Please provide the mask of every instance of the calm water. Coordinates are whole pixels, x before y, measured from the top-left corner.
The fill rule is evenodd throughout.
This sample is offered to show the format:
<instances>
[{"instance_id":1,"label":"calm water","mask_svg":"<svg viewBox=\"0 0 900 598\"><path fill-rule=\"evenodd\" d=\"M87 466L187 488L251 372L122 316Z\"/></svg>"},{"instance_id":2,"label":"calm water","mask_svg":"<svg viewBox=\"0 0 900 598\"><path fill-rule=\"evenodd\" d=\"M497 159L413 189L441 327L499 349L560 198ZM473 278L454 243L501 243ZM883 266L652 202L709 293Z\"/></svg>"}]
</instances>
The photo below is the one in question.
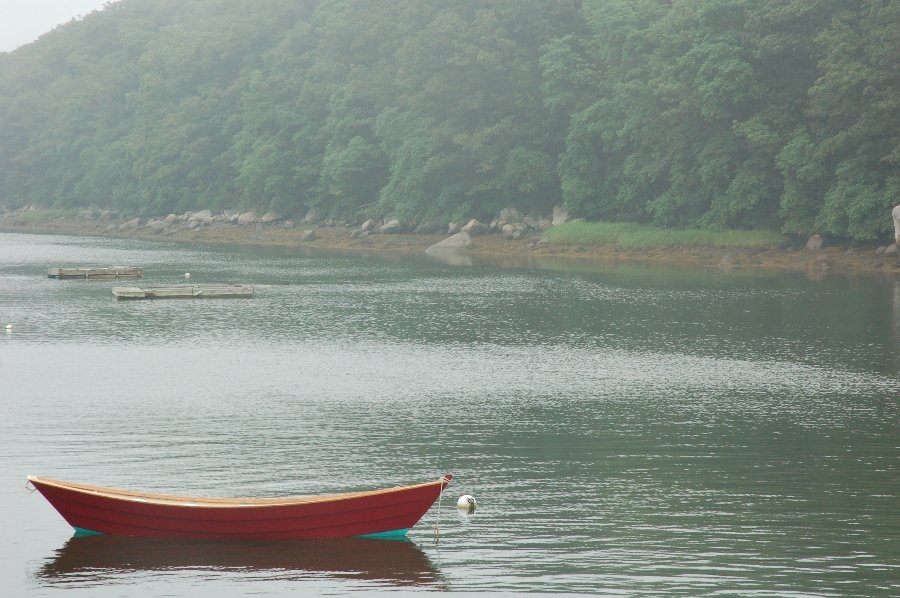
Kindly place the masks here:
<instances>
[{"instance_id":1,"label":"calm water","mask_svg":"<svg viewBox=\"0 0 900 598\"><path fill-rule=\"evenodd\" d=\"M282 250L222 249L73 237L0 234L0 324L13 323L12 332L0 331L0 500L5 512L0 574L9 596L276 596L391 591L530 592L623 595L887 596L900 594L900 358L900 282L629 267L581 267L572 264L540 269L312 254ZM41 496L25 489L26 474L152 491L231 496L321 493L436 480L445 470L457 476L441 503L401 542L351 539L325 542L242 543L151 541L109 537L78 538ZM114 302L109 281L61 281L45 277L48 266L143 265L146 285L201 283L241 282L263 285L250 300ZM455 498L472 493L482 505L472 516L458 513Z\"/></svg>"}]
</instances>

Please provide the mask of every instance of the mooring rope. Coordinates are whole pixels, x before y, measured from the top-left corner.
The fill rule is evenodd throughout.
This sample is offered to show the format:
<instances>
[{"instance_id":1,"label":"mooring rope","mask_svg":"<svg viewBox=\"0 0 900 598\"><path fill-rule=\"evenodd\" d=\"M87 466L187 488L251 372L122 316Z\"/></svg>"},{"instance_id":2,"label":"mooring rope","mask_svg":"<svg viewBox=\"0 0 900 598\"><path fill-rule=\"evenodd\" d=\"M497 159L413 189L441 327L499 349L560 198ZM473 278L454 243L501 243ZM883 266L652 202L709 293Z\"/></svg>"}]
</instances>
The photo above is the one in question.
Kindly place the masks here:
<instances>
[{"instance_id":1,"label":"mooring rope","mask_svg":"<svg viewBox=\"0 0 900 598\"><path fill-rule=\"evenodd\" d=\"M439 528L441 515L441 501L442 495L447 486L443 484L445 481L449 484L449 480L446 480L446 476L441 476L438 484L441 484L437 501L438 508L437 509L437 518L435 524L433 524L434 538L434 542L435 544L439 543L440 536L440 532Z\"/></svg>"}]
</instances>

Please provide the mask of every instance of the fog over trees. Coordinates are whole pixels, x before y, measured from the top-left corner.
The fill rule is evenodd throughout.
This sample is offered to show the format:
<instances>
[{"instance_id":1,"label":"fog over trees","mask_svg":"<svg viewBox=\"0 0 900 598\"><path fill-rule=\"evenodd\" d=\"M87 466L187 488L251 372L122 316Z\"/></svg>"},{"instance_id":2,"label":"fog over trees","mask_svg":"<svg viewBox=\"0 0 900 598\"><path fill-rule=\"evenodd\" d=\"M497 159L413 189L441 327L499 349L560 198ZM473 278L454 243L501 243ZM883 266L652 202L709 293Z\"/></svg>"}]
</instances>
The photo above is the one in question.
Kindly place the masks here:
<instances>
[{"instance_id":1,"label":"fog over trees","mask_svg":"<svg viewBox=\"0 0 900 598\"><path fill-rule=\"evenodd\" d=\"M396 217L411 223L427 219L489 218L505 206L547 215L555 204L590 220L624 220L672 227L769 228L792 234L821 233L858 241L890 237L890 209L900 198L900 0L138 0L121 0L0 57L0 206L95 207L153 216L198 209L233 209L301 216L314 207L335 218Z\"/></svg>"}]
</instances>

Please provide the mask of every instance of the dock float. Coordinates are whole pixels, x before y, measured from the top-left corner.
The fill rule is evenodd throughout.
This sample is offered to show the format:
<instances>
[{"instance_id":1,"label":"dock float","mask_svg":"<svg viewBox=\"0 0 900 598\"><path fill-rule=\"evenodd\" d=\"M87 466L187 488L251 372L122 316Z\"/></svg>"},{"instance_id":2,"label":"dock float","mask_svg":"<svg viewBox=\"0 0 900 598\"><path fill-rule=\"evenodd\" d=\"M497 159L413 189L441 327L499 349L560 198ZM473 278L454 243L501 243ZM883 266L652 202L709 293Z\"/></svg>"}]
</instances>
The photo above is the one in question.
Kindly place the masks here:
<instances>
[{"instance_id":1,"label":"dock float","mask_svg":"<svg viewBox=\"0 0 900 598\"><path fill-rule=\"evenodd\" d=\"M48 268L48 278L69 279L73 279L77 278L84 279L134 278L143 278L143 268L138 267L124 266L114 266L110 267L89 267L67 268Z\"/></svg>"},{"instance_id":2,"label":"dock float","mask_svg":"<svg viewBox=\"0 0 900 598\"><path fill-rule=\"evenodd\" d=\"M220 298L250 298L254 296L255 287L248 285L233 285L229 286L186 286L145 288L135 287L112 287L112 294L116 300L165 299L194 299L205 298L209 299Z\"/></svg>"}]
</instances>

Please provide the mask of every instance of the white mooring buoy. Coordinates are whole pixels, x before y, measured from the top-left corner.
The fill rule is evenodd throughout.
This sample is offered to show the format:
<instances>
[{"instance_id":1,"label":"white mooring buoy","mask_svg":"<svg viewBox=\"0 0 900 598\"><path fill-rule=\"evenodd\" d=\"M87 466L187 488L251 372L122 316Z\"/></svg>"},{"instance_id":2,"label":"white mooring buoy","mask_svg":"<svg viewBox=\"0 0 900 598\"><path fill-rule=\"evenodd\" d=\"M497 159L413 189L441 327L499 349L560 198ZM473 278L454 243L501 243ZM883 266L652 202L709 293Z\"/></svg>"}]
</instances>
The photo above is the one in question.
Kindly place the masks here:
<instances>
[{"instance_id":1,"label":"white mooring buoy","mask_svg":"<svg viewBox=\"0 0 900 598\"><path fill-rule=\"evenodd\" d=\"M189 273L185 273L184 276L187 280L188 279L191 277L191 274Z\"/></svg>"},{"instance_id":2,"label":"white mooring buoy","mask_svg":"<svg viewBox=\"0 0 900 598\"><path fill-rule=\"evenodd\" d=\"M7 331L11 331L13 330L13 326L10 322L10 324L6 324L5 328Z\"/></svg>"},{"instance_id":3,"label":"white mooring buoy","mask_svg":"<svg viewBox=\"0 0 900 598\"><path fill-rule=\"evenodd\" d=\"M458 499L457 504L457 508L461 511L468 512L470 513L475 511L477 505L476 501L474 497L470 495L463 495Z\"/></svg>"}]
</instances>

